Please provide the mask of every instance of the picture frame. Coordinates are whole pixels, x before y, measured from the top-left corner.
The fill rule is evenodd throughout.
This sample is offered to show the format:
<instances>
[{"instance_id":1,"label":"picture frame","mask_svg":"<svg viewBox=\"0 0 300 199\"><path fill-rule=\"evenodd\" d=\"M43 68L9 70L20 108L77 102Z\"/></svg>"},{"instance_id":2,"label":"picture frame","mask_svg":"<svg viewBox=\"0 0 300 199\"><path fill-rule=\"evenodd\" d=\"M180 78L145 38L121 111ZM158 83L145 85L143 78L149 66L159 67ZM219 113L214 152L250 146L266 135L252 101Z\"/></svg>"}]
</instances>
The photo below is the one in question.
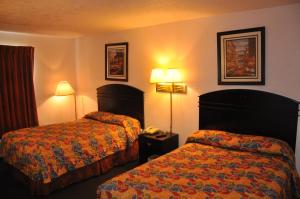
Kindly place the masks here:
<instances>
[{"instance_id":1,"label":"picture frame","mask_svg":"<svg viewBox=\"0 0 300 199\"><path fill-rule=\"evenodd\" d=\"M217 32L217 46L218 68L218 85L265 85L265 27L258 27L254 28L245 29L222 32Z\"/></svg>"},{"instance_id":2,"label":"picture frame","mask_svg":"<svg viewBox=\"0 0 300 199\"><path fill-rule=\"evenodd\" d=\"M123 42L119 43L113 43L105 44L105 78L106 80L119 81L128 81L128 42Z\"/></svg>"}]
</instances>

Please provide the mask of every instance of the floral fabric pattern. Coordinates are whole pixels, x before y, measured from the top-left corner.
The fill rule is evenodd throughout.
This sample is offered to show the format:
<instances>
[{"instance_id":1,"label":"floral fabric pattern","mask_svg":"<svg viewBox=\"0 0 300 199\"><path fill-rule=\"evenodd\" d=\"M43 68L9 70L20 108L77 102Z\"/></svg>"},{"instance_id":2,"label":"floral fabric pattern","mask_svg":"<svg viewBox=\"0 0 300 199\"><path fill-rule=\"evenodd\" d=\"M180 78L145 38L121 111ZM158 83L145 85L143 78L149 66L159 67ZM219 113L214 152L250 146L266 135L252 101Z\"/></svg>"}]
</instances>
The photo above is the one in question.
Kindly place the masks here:
<instances>
[{"instance_id":1,"label":"floral fabric pattern","mask_svg":"<svg viewBox=\"0 0 300 199\"><path fill-rule=\"evenodd\" d=\"M132 144L136 139L141 130L140 124L138 120L128 116L123 115L119 115L107 112L92 112L84 116L86 117L84 118L93 119L101 122L114 124L119 125L124 127L127 133L128 139L129 139L129 143Z\"/></svg>"},{"instance_id":2,"label":"floral fabric pattern","mask_svg":"<svg viewBox=\"0 0 300 199\"><path fill-rule=\"evenodd\" d=\"M52 180L66 173L91 164L108 156L113 154L118 151L126 149L132 142L138 138L139 125L131 122L132 118L124 116L124 120L129 120L122 125L118 125L108 119L106 123L90 119L83 118L79 120L72 122L48 125L32 128L27 128L7 133L2 137L1 152L5 161L11 165L18 169L34 181L41 181L48 184ZM138 125L132 126L134 130L130 129L131 125Z\"/></svg>"},{"instance_id":3,"label":"floral fabric pattern","mask_svg":"<svg viewBox=\"0 0 300 199\"><path fill-rule=\"evenodd\" d=\"M295 158L293 150L289 146L286 142L274 138L261 136L248 135L236 134L223 131L215 130L200 130L192 134L192 136L188 137L187 142L193 142L222 147L253 152L269 153L269 154L285 156L287 159L293 163L295 162Z\"/></svg>"},{"instance_id":4,"label":"floral fabric pattern","mask_svg":"<svg viewBox=\"0 0 300 199\"><path fill-rule=\"evenodd\" d=\"M258 198L270 198L275 199L296 198L300 198L299 191L300 187L298 175L294 165L287 161L285 156L277 154L278 150L276 145L274 153L259 152L255 146L255 151L249 150L245 147L238 148L235 143L231 149L226 141L231 141L231 134L225 136L222 131L223 136L222 141L215 144L214 140L219 140L220 134L217 134L215 139L211 136L209 136L213 141L211 146L209 142L203 144L199 142L199 131L188 139L188 143L178 149L127 172L104 183L97 188L97 198L145 198L149 199L164 198L174 199L211 198L217 199L222 198L228 198L232 199L239 198L247 198L251 199ZM268 150L272 152L272 147L267 146Z\"/></svg>"}]
</instances>

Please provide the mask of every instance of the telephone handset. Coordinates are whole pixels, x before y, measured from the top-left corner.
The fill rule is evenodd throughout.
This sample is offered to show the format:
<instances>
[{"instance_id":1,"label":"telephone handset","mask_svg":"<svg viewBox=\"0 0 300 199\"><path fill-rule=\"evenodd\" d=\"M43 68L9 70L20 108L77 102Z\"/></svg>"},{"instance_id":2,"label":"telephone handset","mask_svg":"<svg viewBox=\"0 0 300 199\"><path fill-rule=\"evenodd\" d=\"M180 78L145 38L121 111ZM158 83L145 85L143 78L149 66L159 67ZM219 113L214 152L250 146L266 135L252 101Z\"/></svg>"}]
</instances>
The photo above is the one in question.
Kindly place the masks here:
<instances>
[{"instance_id":1,"label":"telephone handset","mask_svg":"<svg viewBox=\"0 0 300 199\"><path fill-rule=\"evenodd\" d=\"M157 133L161 131L160 129L155 127L150 126L148 127L143 131L148 134L153 134Z\"/></svg>"}]
</instances>

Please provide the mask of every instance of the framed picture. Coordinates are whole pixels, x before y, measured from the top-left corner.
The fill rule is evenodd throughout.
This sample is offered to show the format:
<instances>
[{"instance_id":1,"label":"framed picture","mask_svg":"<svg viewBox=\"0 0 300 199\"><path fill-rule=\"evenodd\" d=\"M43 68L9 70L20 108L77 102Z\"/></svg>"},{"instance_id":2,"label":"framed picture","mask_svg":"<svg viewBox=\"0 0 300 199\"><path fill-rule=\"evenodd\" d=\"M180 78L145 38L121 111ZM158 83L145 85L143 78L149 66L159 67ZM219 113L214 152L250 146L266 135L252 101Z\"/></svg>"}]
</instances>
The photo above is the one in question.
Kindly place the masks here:
<instances>
[{"instance_id":1,"label":"framed picture","mask_svg":"<svg viewBox=\"0 0 300 199\"><path fill-rule=\"evenodd\" d=\"M128 42L125 42L121 43L115 43L105 44L105 79L107 80L124 81L128 81Z\"/></svg>"},{"instance_id":2,"label":"framed picture","mask_svg":"<svg viewBox=\"0 0 300 199\"><path fill-rule=\"evenodd\" d=\"M265 27L258 27L256 28L244 29L217 33L218 65L218 85L265 85Z\"/></svg>"}]
</instances>

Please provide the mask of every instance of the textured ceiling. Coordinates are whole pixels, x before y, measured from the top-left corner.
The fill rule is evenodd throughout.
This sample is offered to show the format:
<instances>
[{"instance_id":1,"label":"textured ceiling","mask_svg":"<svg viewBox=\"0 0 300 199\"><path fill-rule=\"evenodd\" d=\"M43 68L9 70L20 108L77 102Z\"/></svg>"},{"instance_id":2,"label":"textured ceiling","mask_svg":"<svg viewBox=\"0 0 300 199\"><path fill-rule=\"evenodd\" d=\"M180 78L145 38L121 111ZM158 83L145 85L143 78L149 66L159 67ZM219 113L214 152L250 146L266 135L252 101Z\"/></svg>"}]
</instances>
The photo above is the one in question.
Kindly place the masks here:
<instances>
[{"instance_id":1,"label":"textured ceiling","mask_svg":"<svg viewBox=\"0 0 300 199\"><path fill-rule=\"evenodd\" d=\"M166 23L186 20L223 14L233 12L265 8L300 2L300 0L0 0L0 30L5 31L21 32L56 35L71 35L94 34L106 32L117 31Z\"/></svg>"}]
</instances>

